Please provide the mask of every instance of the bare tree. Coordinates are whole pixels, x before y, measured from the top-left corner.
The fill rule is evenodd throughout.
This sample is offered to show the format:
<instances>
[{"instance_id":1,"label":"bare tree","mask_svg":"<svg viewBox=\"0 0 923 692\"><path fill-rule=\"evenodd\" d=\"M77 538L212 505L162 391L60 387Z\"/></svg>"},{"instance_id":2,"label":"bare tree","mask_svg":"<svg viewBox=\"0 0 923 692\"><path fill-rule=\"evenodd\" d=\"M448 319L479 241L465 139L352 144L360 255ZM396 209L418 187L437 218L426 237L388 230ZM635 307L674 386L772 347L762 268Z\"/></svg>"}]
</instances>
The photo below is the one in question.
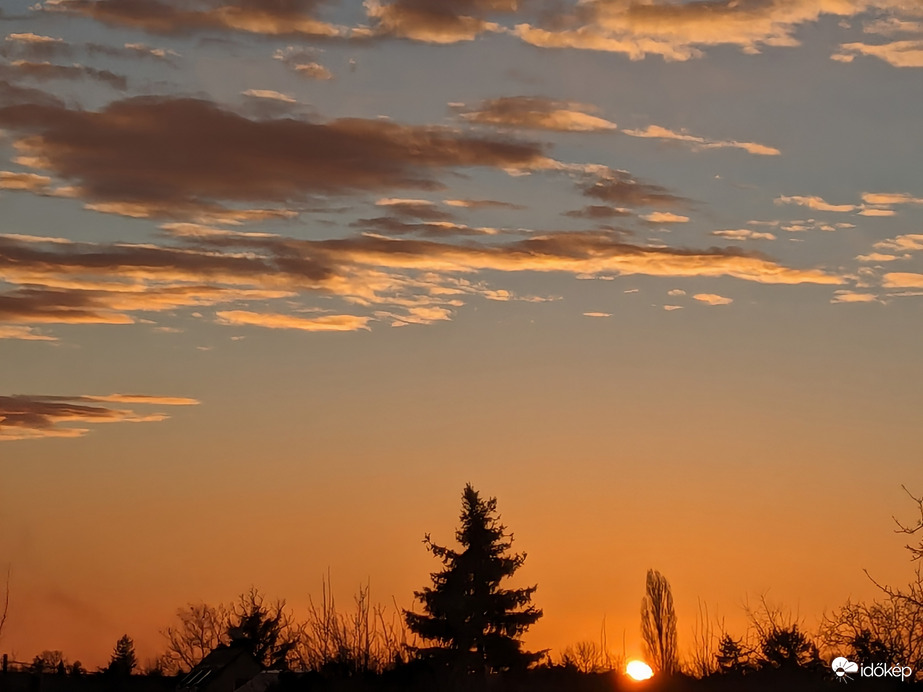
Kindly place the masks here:
<instances>
[{"instance_id":1,"label":"bare tree","mask_svg":"<svg viewBox=\"0 0 923 692\"><path fill-rule=\"evenodd\" d=\"M7 619L9 610L10 596L11 566L8 566L5 583L3 601L2 611L0 611L0 639L2 639L4 629Z\"/></svg>"},{"instance_id":2,"label":"bare tree","mask_svg":"<svg viewBox=\"0 0 923 692\"><path fill-rule=\"evenodd\" d=\"M700 600L698 604L698 610L695 625L692 632L692 638L693 642L688 665L689 672L696 677L705 677L718 671L718 645L719 639L714 624L709 616L707 604ZM718 623L720 629L723 630L722 623Z\"/></svg>"},{"instance_id":3,"label":"bare tree","mask_svg":"<svg viewBox=\"0 0 923 692\"><path fill-rule=\"evenodd\" d=\"M304 669L335 671L345 674L368 672L379 672L399 661L405 660L409 650L408 631L401 615L402 610L395 604L389 616L388 609L380 604L372 605L369 584L360 586L354 598L354 606L351 612L338 612L328 572L322 583L321 599L319 603L309 598L308 620L302 627L302 637L297 650L297 659Z\"/></svg>"},{"instance_id":4,"label":"bare tree","mask_svg":"<svg viewBox=\"0 0 923 692\"><path fill-rule=\"evenodd\" d=\"M865 571L870 580L890 598L904 601L919 608L923 608L923 559L923 539L917 544L908 543L905 547L911 554L911 562L917 562L914 572L914 578L905 589L899 589L886 585L882 585L872 577L866 569ZM893 518L897 526L895 532L915 537L918 532L923 532L923 496L919 497L912 494L906 487L902 485L904 491L916 505L919 516L914 525L904 524L896 518Z\"/></svg>"},{"instance_id":5,"label":"bare tree","mask_svg":"<svg viewBox=\"0 0 923 692\"><path fill-rule=\"evenodd\" d=\"M834 655L851 655L860 660L904 665L908 665L918 671L923 670L923 608L908 600L889 596L886 600L869 604L847 602L840 609L829 615L824 616L819 636L826 648Z\"/></svg>"},{"instance_id":6,"label":"bare tree","mask_svg":"<svg viewBox=\"0 0 923 692\"><path fill-rule=\"evenodd\" d=\"M647 572L646 587L646 596L642 599L641 616L641 631L645 652L653 668L664 675L671 675L678 671L677 650L677 622L671 589L668 581L659 571L651 569Z\"/></svg>"},{"instance_id":7,"label":"bare tree","mask_svg":"<svg viewBox=\"0 0 923 692\"><path fill-rule=\"evenodd\" d=\"M167 639L167 650L164 656L164 667L168 672L189 671L196 665L211 651L220 644L227 642L227 633L228 609L223 605L213 606L203 603L191 603L177 611L178 624L167 628L160 633Z\"/></svg>"}]
</instances>

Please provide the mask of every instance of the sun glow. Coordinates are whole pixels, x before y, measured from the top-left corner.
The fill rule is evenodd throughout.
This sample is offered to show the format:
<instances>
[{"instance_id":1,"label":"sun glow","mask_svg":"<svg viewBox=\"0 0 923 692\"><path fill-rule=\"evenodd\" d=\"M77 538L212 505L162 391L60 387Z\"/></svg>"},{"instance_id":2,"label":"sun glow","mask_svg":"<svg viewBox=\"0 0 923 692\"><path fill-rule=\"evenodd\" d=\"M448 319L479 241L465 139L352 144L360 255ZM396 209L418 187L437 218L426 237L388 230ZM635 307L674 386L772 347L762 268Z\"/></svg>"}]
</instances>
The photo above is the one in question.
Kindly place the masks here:
<instances>
[{"instance_id":1,"label":"sun glow","mask_svg":"<svg viewBox=\"0 0 923 692\"><path fill-rule=\"evenodd\" d=\"M647 680L653 676L653 671L650 666L642 661L636 660L631 660L626 666L625 673L631 678L637 681Z\"/></svg>"}]
</instances>

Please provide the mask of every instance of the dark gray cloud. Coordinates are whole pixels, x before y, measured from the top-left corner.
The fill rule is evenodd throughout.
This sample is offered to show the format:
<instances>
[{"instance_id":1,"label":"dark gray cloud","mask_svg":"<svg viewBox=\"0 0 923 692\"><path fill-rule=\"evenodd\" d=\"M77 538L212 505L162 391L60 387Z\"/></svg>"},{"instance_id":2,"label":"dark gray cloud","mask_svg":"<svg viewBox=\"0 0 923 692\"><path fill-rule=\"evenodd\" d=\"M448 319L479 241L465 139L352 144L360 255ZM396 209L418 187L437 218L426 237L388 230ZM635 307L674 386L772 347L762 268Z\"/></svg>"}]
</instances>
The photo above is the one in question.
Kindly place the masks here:
<instances>
[{"instance_id":1,"label":"dark gray cloud","mask_svg":"<svg viewBox=\"0 0 923 692\"><path fill-rule=\"evenodd\" d=\"M16 61L0 65L0 80L15 81L21 79L32 79L37 81L86 79L90 79L104 83L118 90L123 91L127 89L127 79L124 75L120 75L107 70L101 70L83 65L59 65L46 62Z\"/></svg>"},{"instance_id":2,"label":"dark gray cloud","mask_svg":"<svg viewBox=\"0 0 923 692\"><path fill-rule=\"evenodd\" d=\"M440 189L439 172L466 167L528 168L544 161L542 144L504 138L467 135L448 128L403 125L387 121L352 118L319 123L292 119L252 120L210 102L191 98L137 97L111 103L100 111L84 111L46 104L24 104L0 108L0 126L27 135L27 152L49 172L79 188L79 194L107 211L122 211L131 215L175 216L177 210L216 207L225 202L266 202L284 204L325 196L399 188Z\"/></svg>"}]
</instances>

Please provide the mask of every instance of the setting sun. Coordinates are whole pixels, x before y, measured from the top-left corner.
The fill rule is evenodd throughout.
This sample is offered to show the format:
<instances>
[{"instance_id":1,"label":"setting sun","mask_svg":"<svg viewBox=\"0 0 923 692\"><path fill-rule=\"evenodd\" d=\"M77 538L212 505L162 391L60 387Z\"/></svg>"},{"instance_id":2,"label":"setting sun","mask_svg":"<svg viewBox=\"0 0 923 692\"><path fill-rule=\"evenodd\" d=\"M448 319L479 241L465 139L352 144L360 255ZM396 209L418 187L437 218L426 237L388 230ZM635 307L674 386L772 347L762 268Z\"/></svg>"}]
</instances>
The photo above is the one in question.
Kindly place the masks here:
<instances>
[{"instance_id":1,"label":"setting sun","mask_svg":"<svg viewBox=\"0 0 923 692\"><path fill-rule=\"evenodd\" d=\"M653 671L650 666L642 661L634 660L627 663L625 673L631 678L638 681L650 679L653 675Z\"/></svg>"}]
</instances>

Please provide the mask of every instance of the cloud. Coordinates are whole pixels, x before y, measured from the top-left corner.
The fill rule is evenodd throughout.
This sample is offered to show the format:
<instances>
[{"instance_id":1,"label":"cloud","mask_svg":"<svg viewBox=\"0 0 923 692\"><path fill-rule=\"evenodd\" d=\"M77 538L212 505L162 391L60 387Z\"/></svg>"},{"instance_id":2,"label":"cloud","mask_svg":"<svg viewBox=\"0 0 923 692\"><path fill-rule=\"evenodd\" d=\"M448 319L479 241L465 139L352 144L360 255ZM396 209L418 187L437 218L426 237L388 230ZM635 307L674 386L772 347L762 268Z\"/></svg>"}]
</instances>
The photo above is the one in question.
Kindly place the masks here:
<instances>
[{"instance_id":1,"label":"cloud","mask_svg":"<svg viewBox=\"0 0 923 692\"><path fill-rule=\"evenodd\" d=\"M447 221L454 218L453 214L440 208L432 201L420 199L390 198L384 198L376 201L376 206L385 207L393 216L408 217L433 221Z\"/></svg>"},{"instance_id":2,"label":"cloud","mask_svg":"<svg viewBox=\"0 0 923 692\"><path fill-rule=\"evenodd\" d=\"M906 272L897 272L893 273L886 273L883 277L882 285L887 288L923 288L923 274Z\"/></svg>"},{"instance_id":3,"label":"cloud","mask_svg":"<svg viewBox=\"0 0 923 692\"><path fill-rule=\"evenodd\" d=\"M59 65L48 62L36 62L21 60L15 60L6 64L0 64L0 79L14 79L24 78L33 79L37 81L86 79L90 79L104 83L119 91L125 91L127 87L127 80L125 76L114 73L108 70L101 70L77 64L69 65Z\"/></svg>"},{"instance_id":4,"label":"cloud","mask_svg":"<svg viewBox=\"0 0 923 692\"><path fill-rule=\"evenodd\" d=\"M56 57L70 57L80 50L92 56L101 55L109 57L136 59L141 58L154 59L173 64L173 59L179 57L178 53L170 49L153 48L141 43L126 43L122 46L114 46L91 42L73 44L61 38L39 35L30 32L9 34L0 47L0 55L7 57L15 56L32 60L45 60Z\"/></svg>"},{"instance_id":5,"label":"cloud","mask_svg":"<svg viewBox=\"0 0 923 692\"><path fill-rule=\"evenodd\" d=\"M683 309L683 306L677 305L665 305L664 304L663 309L667 311L672 311L679 310Z\"/></svg>"},{"instance_id":6,"label":"cloud","mask_svg":"<svg viewBox=\"0 0 923 692\"><path fill-rule=\"evenodd\" d=\"M473 236L496 235L501 232L498 228L486 227L475 227L464 224L447 221L407 221L394 217L377 217L375 218L360 219L350 224L353 227L366 229L388 235L402 235L415 234L426 237Z\"/></svg>"},{"instance_id":7,"label":"cloud","mask_svg":"<svg viewBox=\"0 0 923 692\"><path fill-rule=\"evenodd\" d=\"M361 329L368 329L367 324L370 318L353 315L324 315L319 317L305 318L287 314L263 313L236 310L234 311L220 311L215 314L221 324L237 326L255 326L273 329L286 329L313 332L340 331L355 331Z\"/></svg>"},{"instance_id":8,"label":"cloud","mask_svg":"<svg viewBox=\"0 0 923 692\"><path fill-rule=\"evenodd\" d=\"M333 79L333 74L327 68L320 64L315 62L303 63L291 65L292 69L298 74L306 78L321 81L325 81Z\"/></svg>"},{"instance_id":9,"label":"cloud","mask_svg":"<svg viewBox=\"0 0 923 692\"><path fill-rule=\"evenodd\" d=\"M443 202L449 206L466 208L471 209L501 209L520 210L526 208L522 206L504 201L488 200L456 199L448 199Z\"/></svg>"},{"instance_id":10,"label":"cloud","mask_svg":"<svg viewBox=\"0 0 923 692\"><path fill-rule=\"evenodd\" d=\"M563 212L564 216L575 218L598 219L631 216L632 212L628 209L608 206L606 205L589 205L578 210L574 210Z\"/></svg>"},{"instance_id":11,"label":"cloud","mask_svg":"<svg viewBox=\"0 0 923 692\"><path fill-rule=\"evenodd\" d=\"M0 441L7 441L56 437L80 437L89 432L89 428L73 426L118 422L153 422L166 420L168 416L161 413L139 413L132 409L97 405L101 403L116 403L165 406L199 404L197 400L187 398L113 394L108 396L32 396L24 395L0 396Z\"/></svg>"},{"instance_id":12,"label":"cloud","mask_svg":"<svg viewBox=\"0 0 923 692\"><path fill-rule=\"evenodd\" d=\"M332 80L333 75L328 69L315 61L316 50L293 46L289 46L283 49L279 49L273 54L273 58L282 62L299 75L303 77L320 81Z\"/></svg>"},{"instance_id":13,"label":"cloud","mask_svg":"<svg viewBox=\"0 0 923 692\"><path fill-rule=\"evenodd\" d=\"M462 111L460 117L470 122L513 128L526 129L549 130L563 132L590 132L611 131L616 129L616 124L592 114L598 110L594 106L576 102L558 101L542 97L512 96L484 101L475 108Z\"/></svg>"},{"instance_id":14,"label":"cloud","mask_svg":"<svg viewBox=\"0 0 923 692\"><path fill-rule=\"evenodd\" d=\"M319 20L314 14L321 0L227 0L190 3L183 0L47 0L42 7L46 10L84 15L105 23L166 35L179 35L205 31L232 31L277 36L297 36L321 38L344 37L349 33L346 28Z\"/></svg>"},{"instance_id":15,"label":"cloud","mask_svg":"<svg viewBox=\"0 0 923 692\"><path fill-rule=\"evenodd\" d=\"M671 193L665 188L656 184L639 181L626 172L609 169L588 176L589 182L583 184L581 188L586 196L602 200L610 204L631 206L688 206L689 200Z\"/></svg>"},{"instance_id":16,"label":"cloud","mask_svg":"<svg viewBox=\"0 0 923 692\"><path fill-rule=\"evenodd\" d=\"M918 198L906 193L869 193L867 192L862 194L862 198L863 202L873 205L917 204L923 204L923 198Z\"/></svg>"},{"instance_id":17,"label":"cloud","mask_svg":"<svg viewBox=\"0 0 923 692\"><path fill-rule=\"evenodd\" d=\"M446 170L477 166L507 169L541 167L548 161L540 144L503 138L467 135L445 127L407 126L386 121L350 118L318 123L290 119L252 120L200 99L141 97L113 102L100 111L71 110L58 105L22 105L0 108L0 124L24 135L17 141L21 156L16 160L69 181L94 209L134 216L178 217L235 212L221 203L258 201L285 205L324 196L398 188L441 189L437 175Z\"/></svg>"},{"instance_id":18,"label":"cloud","mask_svg":"<svg viewBox=\"0 0 923 692\"><path fill-rule=\"evenodd\" d=\"M166 311L216 306L226 315L281 314L275 301L297 297L324 296L338 299L361 310L384 311L397 320L419 321L424 314L447 314L473 297L508 300L516 296L477 280L481 273L553 272L589 276L639 275L673 277L730 277L762 283L842 285L846 279L819 269L796 269L737 248L681 249L627 243L622 232L606 231L536 233L508 242L454 244L443 240L399 239L370 235L324 240L303 240L263 233L246 233L173 224L164 229L173 244L92 243L22 236L0 236L0 273L14 288L0 294L0 324L30 326L49 324L131 324Z\"/></svg>"},{"instance_id":19,"label":"cloud","mask_svg":"<svg viewBox=\"0 0 923 692\"><path fill-rule=\"evenodd\" d=\"M254 89L249 89L241 92L242 95L254 98L275 100L285 103L292 104L297 103L296 99L289 95L274 90Z\"/></svg>"},{"instance_id":20,"label":"cloud","mask_svg":"<svg viewBox=\"0 0 923 692\"><path fill-rule=\"evenodd\" d=\"M772 233L766 232L759 232L748 229L730 229L726 230L719 230L710 232L710 235L726 238L732 240L776 240L776 236Z\"/></svg>"},{"instance_id":21,"label":"cloud","mask_svg":"<svg viewBox=\"0 0 923 692\"><path fill-rule=\"evenodd\" d=\"M851 62L856 55L865 55L879 58L896 67L923 67L923 40L903 40L877 45L873 45L860 42L840 44L840 52L833 54L832 59L844 62Z\"/></svg>"},{"instance_id":22,"label":"cloud","mask_svg":"<svg viewBox=\"0 0 923 692\"><path fill-rule=\"evenodd\" d=\"M904 234L893 238L880 241L875 243L872 247L882 250L888 250L900 252L910 252L923 250L923 234Z\"/></svg>"},{"instance_id":23,"label":"cloud","mask_svg":"<svg viewBox=\"0 0 923 692\"><path fill-rule=\"evenodd\" d=\"M17 190L23 190L33 192L43 192L47 190L51 182L51 177L31 173L27 173L4 171L0 171L0 189Z\"/></svg>"},{"instance_id":24,"label":"cloud","mask_svg":"<svg viewBox=\"0 0 923 692\"><path fill-rule=\"evenodd\" d=\"M599 312L584 312L583 315L584 316L596 318L604 318L611 317L613 313Z\"/></svg>"},{"instance_id":25,"label":"cloud","mask_svg":"<svg viewBox=\"0 0 923 692\"><path fill-rule=\"evenodd\" d=\"M844 204L838 205L829 203L818 196L783 196L779 197L775 200L776 204L792 204L802 206L819 211L838 212L846 212L855 211L858 207L855 205Z\"/></svg>"},{"instance_id":26,"label":"cloud","mask_svg":"<svg viewBox=\"0 0 923 692\"><path fill-rule=\"evenodd\" d=\"M857 303L880 302L878 296L874 294L847 290L837 290L830 302L833 303Z\"/></svg>"},{"instance_id":27,"label":"cloud","mask_svg":"<svg viewBox=\"0 0 923 692\"><path fill-rule=\"evenodd\" d=\"M675 214L668 212L655 212L643 215L640 218L652 224L673 223L685 223L689 221L689 217Z\"/></svg>"},{"instance_id":28,"label":"cloud","mask_svg":"<svg viewBox=\"0 0 923 692\"><path fill-rule=\"evenodd\" d=\"M896 215L895 211L891 209L868 207L863 206L858 213L862 216L875 217L888 217Z\"/></svg>"},{"instance_id":29,"label":"cloud","mask_svg":"<svg viewBox=\"0 0 923 692\"><path fill-rule=\"evenodd\" d=\"M668 60L687 60L702 56L704 46L733 45L748 53L758 53L763 46L794 46L800 44L795 35L799 26L817 21L824 14L847 17L864 11L871 3L860 0L762 0L758 2L728 2L710 1L678 3L665 0L587 0L575 4L573 11L550 14L544 26L523 23L515 26L514 33L529 44L551 48L572 48L623 53L634 61L650 55L659 55ZM900 4L883 2L878 4Z\"/></svg>"},{"instance_id":30,"label":"cloud","mask_svg":"<svg viewBox=\"0 0 923 692\"><path fill-rule=\"evenodd\" d=\"M682 296L686 295L686 291L682 289L672 289L667 292L667 295L672 296L670 297Z\"/></svg>"},{"instance_id":31,"label":"cloud","mask_svg":"<svg viewBox=\"0 0 923 692\"><path fill-rule=\"evenodd\" d=\"M34 341L57 341L56 337L41 334L34 329L30 327L15 325L0 325L0 340L4 339Z\"/></svg>"},{"instance_id":32,"label":"cloud","mask_svg":"<svg viewBox=\"0 0 923 692\"><path fill-rule=\"evenodd\" d=\"M33 59L46 59L57 56L71 54L71 48L69 43L60 38L27 32L25 33L12 33L6 36L0 48L0 55L7 57L13 56L26 57Z\"/></svg>"},{"instance_id":33,"label":"cloud","mask_svg":"<svg viewBox=\"0 0 923 692\"><path fill-rule=\"evenodd\" d=\"M721 305L726 305L732 303L733 299L714 294L706 293L700 293L692 296L695 300L712 306Z\"/></svg>"},{"instance_id":34,"label":"cloud","mask_svg":"<svg viewBox=\"0 0 923 692\"><path fill-rule=\"evenodd\" d=\"M886 262L909 258L909 255L902 257L896 255L880 253L873 253L857 256L856 259L861 262Z\"/></svg>"},{"instance_id":35,"label":"cloud","mask_svg":"<svg viewBox=\"0 0 923 692\"><path fill-rule=\"evenodd\" d=\"M434 2L427 0L397 0L384 4L378 0L365 0L364 4L372 26L373 34L403 38L430 43L445 44L472 40L482 33L500 30L499 25L486 19L486 14L502 12L512 12L517 8L518 0L441 0Z\"/></svg>"},{"instance_id":36,"label":"cloud","mask_svg":"<svg viewBox=\"0 0 923 692\"><path fill-rule=\"evenodd\" d=\"M731 140L713 140L683 132L677 132L655 125L651 125L642 130L628 129L621 132L634 137L654 138L666 141L677 141L690 145L693 149L698 150L721 148L738 148L754 155L773 156L782 154L778 149L753 142L742 142Z\"/></svg>"}]
</instances>

